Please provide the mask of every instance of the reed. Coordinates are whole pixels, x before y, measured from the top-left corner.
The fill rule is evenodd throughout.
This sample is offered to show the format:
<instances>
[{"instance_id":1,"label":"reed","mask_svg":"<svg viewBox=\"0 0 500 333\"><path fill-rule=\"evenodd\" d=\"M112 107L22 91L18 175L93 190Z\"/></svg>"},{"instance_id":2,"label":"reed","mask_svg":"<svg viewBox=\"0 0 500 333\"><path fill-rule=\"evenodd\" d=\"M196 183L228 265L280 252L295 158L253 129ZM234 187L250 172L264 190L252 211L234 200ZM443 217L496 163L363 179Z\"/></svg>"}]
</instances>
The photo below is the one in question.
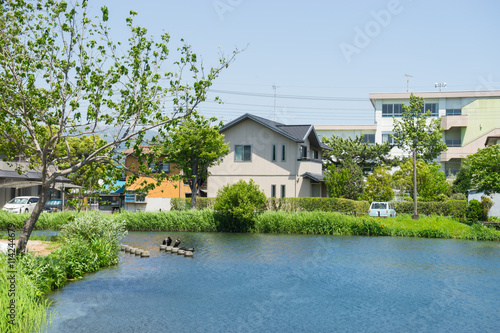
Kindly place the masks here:
<instances>
[{"instance_id":1,"label":"reed","mask_svg":"<svg viewBox=\"0 0 500 333\"><path fill-rule=\"evenodd\" d=\"M16 265L15 282L15 296L12 298L12 292L9 292L12 280L7 280L14 274L8 273L11 269L7 264L7 256L3 254L0 257L0 332L10 333L11 332L21 333L28 332L41 332L49 325L50 315L47 317L47 312L50 305L50 301L44 297L40 296L35 283L29 276L25 274L23 269L19 269L19 265ZM12 304L13 299L15 308L12 312L8 307Z\"/></svg>"}]
</instances>

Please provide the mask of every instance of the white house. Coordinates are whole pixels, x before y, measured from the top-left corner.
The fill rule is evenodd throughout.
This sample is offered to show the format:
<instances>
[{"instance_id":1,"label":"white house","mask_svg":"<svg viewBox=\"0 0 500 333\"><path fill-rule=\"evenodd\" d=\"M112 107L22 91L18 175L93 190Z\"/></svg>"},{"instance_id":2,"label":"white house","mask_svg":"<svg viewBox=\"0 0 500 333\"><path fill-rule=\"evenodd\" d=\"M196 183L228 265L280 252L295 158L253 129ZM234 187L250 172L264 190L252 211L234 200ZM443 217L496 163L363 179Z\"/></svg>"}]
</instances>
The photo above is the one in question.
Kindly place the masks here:
<instances>
[{"instance_id":1,"label":"white house","mask_svg":"<svg viewBox=\"0 0 500 333\"><path fill-rule=\"evenodd\" d=\"M322 163L322 151L330 148L320 142L313 125L287 125L249 114L245 114L240 117L226 124L220 131L225 137L225 142L229 144L230 150L229 154L225 156L220 164L209 169L210 175L207 182L208 197L215 197L219 189L228 184L234 184L241 179L247 181L251 179L261 188L268 197L315 197L326 196L326 189L323 182Z\"/></svg>"}]
</instances>

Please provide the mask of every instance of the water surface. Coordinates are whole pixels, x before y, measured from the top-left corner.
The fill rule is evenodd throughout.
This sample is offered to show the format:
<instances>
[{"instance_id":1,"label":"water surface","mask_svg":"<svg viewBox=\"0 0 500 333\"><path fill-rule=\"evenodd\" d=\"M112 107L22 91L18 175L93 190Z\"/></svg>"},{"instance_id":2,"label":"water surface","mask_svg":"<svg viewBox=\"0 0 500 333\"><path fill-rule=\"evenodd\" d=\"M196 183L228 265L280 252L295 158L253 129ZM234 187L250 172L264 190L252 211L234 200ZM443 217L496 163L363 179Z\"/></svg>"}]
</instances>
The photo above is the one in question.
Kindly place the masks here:
<instances>
[{"instance_id":1,"label":"water surface","mask_svg":"<svg viewBox=\"0 0 500 333\"><path fill-rule=\"evenodd\" d=\"M54 314L49 332L287 332L293 330L308 332L498 332L500 328L500 247L499 243L409 238L249 234L131 232L123 243L151 250L151 258L142 258L122 253L119 265L87 276L82 280L70 283L52 295ZM193 258L161 252L158 246L167 235L182 238L182 245L197 247Z\"/></svg>"}]
</instances>

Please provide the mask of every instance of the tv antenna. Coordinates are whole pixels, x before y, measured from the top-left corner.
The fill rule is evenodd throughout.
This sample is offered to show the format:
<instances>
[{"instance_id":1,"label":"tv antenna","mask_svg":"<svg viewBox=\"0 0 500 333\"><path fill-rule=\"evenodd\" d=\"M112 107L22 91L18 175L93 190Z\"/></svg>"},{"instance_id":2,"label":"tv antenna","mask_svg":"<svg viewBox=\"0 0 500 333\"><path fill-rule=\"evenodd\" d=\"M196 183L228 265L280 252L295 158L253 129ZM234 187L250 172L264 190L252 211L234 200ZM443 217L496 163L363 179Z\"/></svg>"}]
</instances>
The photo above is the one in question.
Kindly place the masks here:
<instances>
[{"instance_id":1,"label":"tv antenna","mask_svg":"<svg viewBox=\"0 0 500 333\"><path fill-rule=\"evenodd\" d=\"M406 92L409 92L409 84L410 78L414 77L413 76L408 74L404 74L404 75L406 78Z\"/></svg>"},{"instance_id":2,"label":"tv antenna","mask_svg":"<svg viewBox=\"0 0 500 333\"><path fill-rule=\"evenodd\" d=\"M439 86L439 90L441 93L441 89L446 87L447 85L447 83L446 82L442 83L440 83L436 82L435 84L435 88L438 88Z\"/></svg>"}]
</instances>

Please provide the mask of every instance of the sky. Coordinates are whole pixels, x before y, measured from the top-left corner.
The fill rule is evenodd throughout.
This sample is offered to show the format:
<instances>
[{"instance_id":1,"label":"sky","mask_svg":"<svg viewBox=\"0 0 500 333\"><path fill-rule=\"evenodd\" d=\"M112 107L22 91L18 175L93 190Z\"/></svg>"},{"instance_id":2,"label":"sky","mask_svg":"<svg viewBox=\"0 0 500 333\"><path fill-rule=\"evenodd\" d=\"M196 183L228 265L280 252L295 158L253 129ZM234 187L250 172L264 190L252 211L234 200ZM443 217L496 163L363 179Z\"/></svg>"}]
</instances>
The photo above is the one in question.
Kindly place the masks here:
<instances>
[{"instance_id":1,"label":"sky","mask_svg":"<svg viewBox=\"0 0 500 333\"><path fill-rule=\"evenodd\" d=\"M434 83L447 83L442 91L500 90L500 19L500 2L493 0L470 1L456 0L429 1L425 0L322 1L224 0L112 0L102 1L89 0L92 10L98 10L104 3L109 9L109 24L115 40L125 41L129 35L124 21L130 10L137 11L136 24L146 27L153 37L167 31L171 37L171 49L176 50L182 37L203 60L205 67L217 66L220 51L228 56L236 49L243 50L236 59L213 83L206 102L199 107L199 113L227 122L247 113L288 124L341 125L374 125L374 111L369 99L369 94L379 92L416 92L439 91ZM225 102L222 106L213 101L217 95Z\"/></svg>"}]
</instances>

